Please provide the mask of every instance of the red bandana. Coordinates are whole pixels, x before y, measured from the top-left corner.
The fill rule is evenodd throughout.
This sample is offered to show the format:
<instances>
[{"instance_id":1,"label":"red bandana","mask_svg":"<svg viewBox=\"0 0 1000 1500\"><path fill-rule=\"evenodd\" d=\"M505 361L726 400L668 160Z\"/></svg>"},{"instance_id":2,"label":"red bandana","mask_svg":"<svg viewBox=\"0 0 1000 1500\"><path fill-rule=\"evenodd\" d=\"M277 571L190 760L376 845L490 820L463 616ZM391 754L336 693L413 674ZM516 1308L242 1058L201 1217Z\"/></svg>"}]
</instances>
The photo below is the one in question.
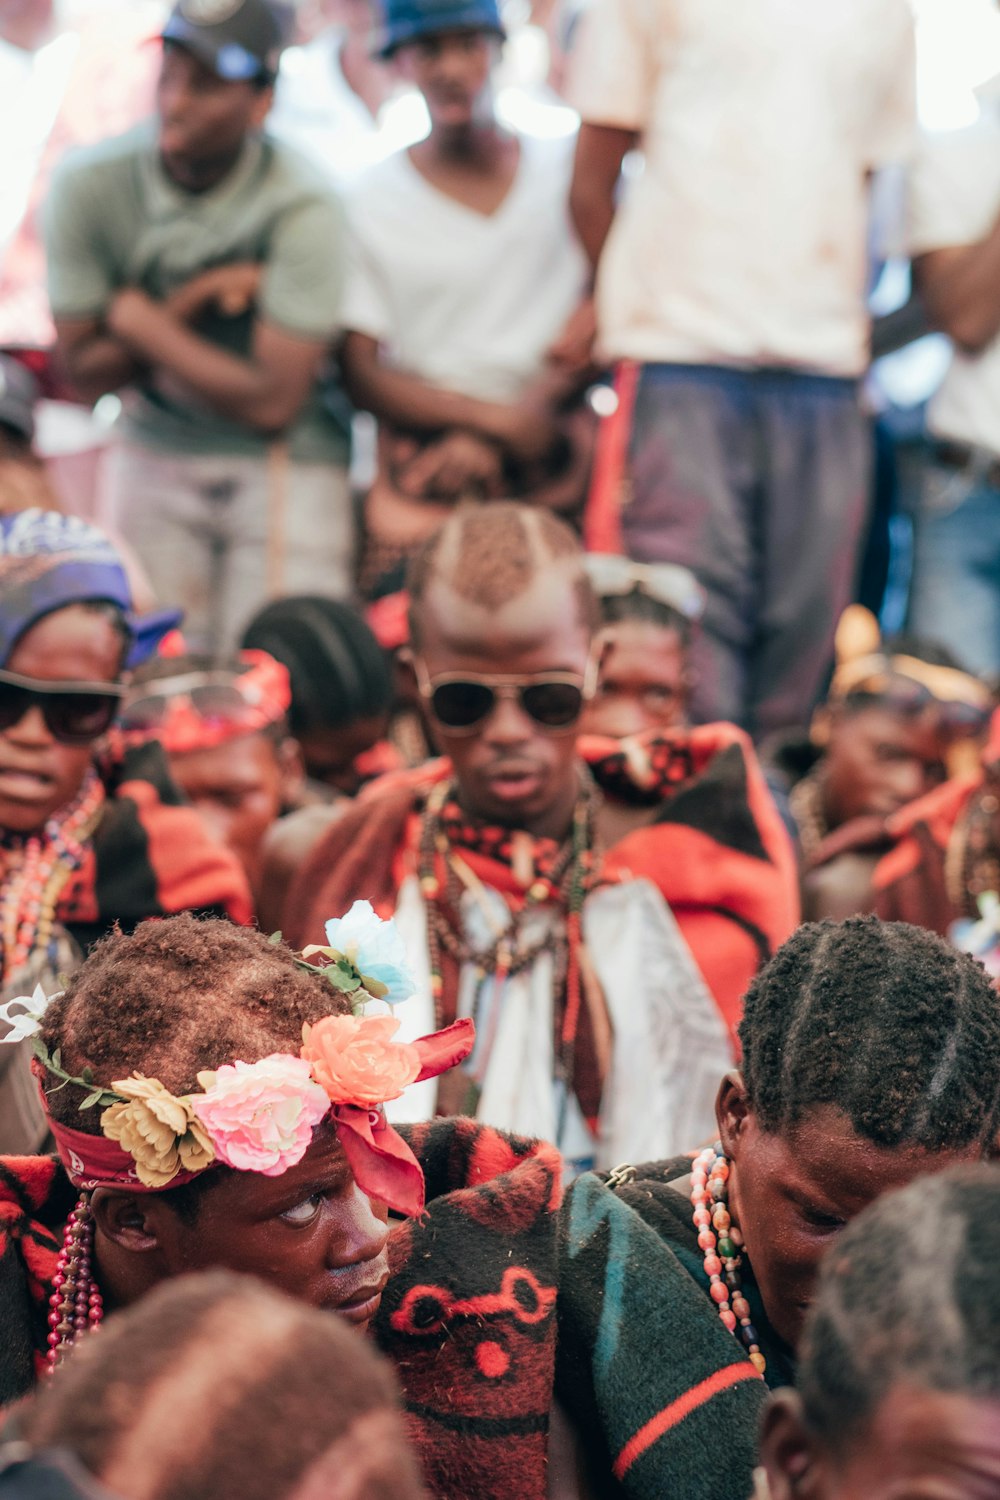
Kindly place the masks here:
<instances>
[{"instance_id":1,"label":"red bandana","mask_svg":"<svg viewBox=\"0 0 1000 1500\"><path fill-rule=\"evenodd\" d=\"M385 1117L384 1111L345 1104L334 1104L329 1114L358 1186L370 1198L387 1204L390 1209L412 1218L422 1214L424 1206L424 1178L414 1154ZM162 1188L150 1188L139 1181L133 1158L116 1141L69 1127L48 1117L60 1158L74 1186L87 1192L101 1186L122 1188L141 1193L164 1191L186 1184L199 1174L181 1170ZM462 1062L472 1050L475 1035L473 1021L463 1018L447 1028L412 1043L420 1055L421 1069L415 1083L435 1077Z\"/></svg>"}]
</instances>

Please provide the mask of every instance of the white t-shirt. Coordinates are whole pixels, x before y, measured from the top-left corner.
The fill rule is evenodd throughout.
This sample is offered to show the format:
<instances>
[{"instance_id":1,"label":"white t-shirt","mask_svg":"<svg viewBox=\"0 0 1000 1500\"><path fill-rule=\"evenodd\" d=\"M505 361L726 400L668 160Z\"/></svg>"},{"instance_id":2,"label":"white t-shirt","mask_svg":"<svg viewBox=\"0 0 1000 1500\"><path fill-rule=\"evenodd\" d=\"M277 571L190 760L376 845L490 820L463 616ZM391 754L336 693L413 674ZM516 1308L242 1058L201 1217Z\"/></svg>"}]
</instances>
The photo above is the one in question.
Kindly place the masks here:
<instances>
[{"instance_id":1,"label":"white t-shirt","mask_svg":"<svg viewBox=\"0 0 1000 1500\"><path fill-rule=\"evenodd\" d=\"M989 234L1000 210L1000 111L991 104L973 127L924 140L910 177L910 250L914 256L933 250L977 244ZM956 349L947 373L927 412L929 429L942 438L978 445L1000 455L1000 334L979 354L971 355Z\"/></svg>"},{"instance_id":2,"label":"white t-shirt","mask_svg":"<svg viewBox=\"0 0 1000 1500\"><path fill-rule=\"evenodd\" d=\"M352 245L342 324L377 339L397 366L437 386L492 401L515 401L540 371L544 355L582 295L586 276L585 258L570 225L567 202L574 141L521 138L519 167L505 200L491 216L476 212L432 186L403 151L368 170L347 196Z\"/></svg>"},{"instance_id":3,"label":"white t-shirt","mask_svg":"<svg viewBox=\"0 0 1000 1500\"><path fill-rule=\"evenodd\" d=\"M640 131L645 162L642 174L627 183L600 265L597 312L605 355L648 361L792 366L852 377L867 364L868 321L865 309L867 172L909 153L915 121L913 20L908 0L595 0L582 19L571 63L571 98L585 122Z\"/></svg>"}]
</instances>

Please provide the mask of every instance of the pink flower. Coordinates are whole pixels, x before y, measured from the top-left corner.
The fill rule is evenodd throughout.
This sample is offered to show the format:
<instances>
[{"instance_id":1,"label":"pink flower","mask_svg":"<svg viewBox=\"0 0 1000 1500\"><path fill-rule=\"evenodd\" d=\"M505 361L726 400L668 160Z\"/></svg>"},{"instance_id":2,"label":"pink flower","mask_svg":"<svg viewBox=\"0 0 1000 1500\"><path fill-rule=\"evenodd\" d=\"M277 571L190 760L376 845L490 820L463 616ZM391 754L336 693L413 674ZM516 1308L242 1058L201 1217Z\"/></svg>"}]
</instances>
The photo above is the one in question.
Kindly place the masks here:
<instances>
[{"instance_id":1,"label":"pink flower","mask_svg":"<svg viewBox=\"0 0 1000 1500\"><path fill-rule=\"evenodd\" d=\"M419 1053L413 1045L392 1041L400 1023L394 1016L327 1016L312 1027L304 1027L302 1055L312 1066L312 1075L323 1088L332 1102L370 1107L399 1097L405 1088L416 1079L421 1069Z\"/></svg>"},{"instance_id":2,"label":"pink flower","mask_svg":"<svg viewBox=\"0 0 1000 1500\"><path fill-rule=\"evenodd\" d=\"M276 1177L299 1162L308 1148L316 1125L330 1112L330 1102L324 1090L311 1080L309 1063L292 1055L274 1054L253 1064L239 1062L197 1075L204 1094L191 1096L192 1108L208 1133L219 1160L234 1168Z\"/></svg>"}]
</instances>

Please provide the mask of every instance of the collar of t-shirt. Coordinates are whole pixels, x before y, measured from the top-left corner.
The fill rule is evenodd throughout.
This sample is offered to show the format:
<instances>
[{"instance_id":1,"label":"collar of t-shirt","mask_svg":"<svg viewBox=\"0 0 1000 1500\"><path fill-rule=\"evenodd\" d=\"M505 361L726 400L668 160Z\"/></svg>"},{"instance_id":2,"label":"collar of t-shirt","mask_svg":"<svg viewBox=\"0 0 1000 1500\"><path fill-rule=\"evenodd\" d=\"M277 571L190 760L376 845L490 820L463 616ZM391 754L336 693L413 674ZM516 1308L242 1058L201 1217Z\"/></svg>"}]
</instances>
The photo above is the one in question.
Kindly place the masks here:
<instances>
[{"instance_id":1,"label":"collar of t-shirt","mask_svg":"<svg viewBox=\"0 0 1000 1500\"><path fill-rule=\"evenodd\" d=\"M151 219L166 218L191 209L196 204L201 212L225 213L230 204L242 197L248 185L259 169L264 149L263 137L255 136L246 138L236 163L218 183L202 192L192 193L175 183L165 171L156 145L155 134L150 135L150 150L141 159L146 212Z\"/></svg>"}]
</instances>

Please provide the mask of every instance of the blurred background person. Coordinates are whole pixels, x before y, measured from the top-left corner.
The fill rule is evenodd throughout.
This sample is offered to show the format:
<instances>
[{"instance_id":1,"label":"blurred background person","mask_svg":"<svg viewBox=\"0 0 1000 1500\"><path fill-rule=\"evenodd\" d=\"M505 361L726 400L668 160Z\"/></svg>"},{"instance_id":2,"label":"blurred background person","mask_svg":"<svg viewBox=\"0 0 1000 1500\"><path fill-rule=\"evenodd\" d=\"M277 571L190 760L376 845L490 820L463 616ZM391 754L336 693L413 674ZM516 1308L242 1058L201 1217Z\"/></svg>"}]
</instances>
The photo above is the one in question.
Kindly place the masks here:
<instances>
[{"instance_id":1,"label":"blurred background person","mask_svg":"<svg viewBox=\"0 0 1000 1500\"><path fill-rule=\"evenodd\" d=\"M582 732L616 738L686 727L693 679L691 652L693 633L704 606L704 592L689 570L670 565L646 566L620 556L589 553L584 562L599 601L601 625L599 636L600 662L597 688L583 715Z\"/></svg>"},{"instance_id":2,"label":"blurred background person","mask_svg":"<svg viewBox=\"0 0 1000 1500\"><path fill-rule=\"evenodd\" d=\"M379 421L377 472L365 502L366 555L361 586L374 596L399 587L404 559L441 524L457 500L519 497L569 511L583 503L592 422L577 400L588 364L590 342L577 331L587 269L567 215L572 143L514 132L500 121L494 105L494 76L504 32L496 0L388 0L380 49L421 92L431 121L427 137L363 174L348 196L352 257L344 314L343 369L348 392Z\"/></svg>"},{"instance_id":3,"label":"blurred background person","mask_svg":"<svg viewBox=\"0 0 1000 1500\"><path fill-rule=\"evenodd\" d=\"M582 115L571 199L574 220L597 274L598 350L607 359L631 364L625 395L627 501L621 515L626 551L645 562L669 561L691 567L708 594L697 651L693 718L734 720L761 734L805 721L823 684L838 615L849 600L868 495L872 435L859 403L858 382L868 363L866 222L868 174L909 151L914 125L913 21L908 0L851 0L831 13L783 0L761 0L726 14L676 1L596 0L584 14L576 40L571 95ZM619 183L625 157L640 147L645 170Z\"/></svg>"},{"instance_id":4,"label":"blurred background person","mask_svg":"<svg viewBox=\"0 0 1000 1500\"><path fill-rule=\"evenodd\" d=\"M17 1440L0 1448L0 1496L5 1500L146 1500L169 1493L190 1500L421 1500L425 1493L408 1443L397 1388L389 1365L336 1315L303 1306L260 1283L222 1270L171 1280L133 1306L106 1320L99 1339L84 1340L60 1373L17 1418Z\"/></svg>"},{"instance_id":5,"label":"blurred background person","mask_svg":"<svg viewBox=\"0 0 1000 1500\"><path fill-rule=\"evenodd\" d=\"M31 371L9 355L0 354L0 511L31 509L59 509L59 503L43 463L34 446L36 424L35 413L40 394L38 383Z\"/></svg>"},{"instance_id":6,"label":"blurred background person","mask_svg":"<svg viewBox=\"0 0 1000 1500\"><path fill-rule=\"evenodd\" d=\"M269 595L292 588L349 593L354 544L346 475L348 434L324 405L321 382L328 346L338 326L343 265L341 211L326 181L291 149L270 140L263 130L290 15L270 0L242 0L209 22L195 0L180 0L164 26L157 120L72 156L60 166L49 193L47 238L49 285L61 356L72 384L87 401L117 389L127 392L125 423L109 464L109 493L123 534L146 564L157 595L182 603L191 646L215 652L233 647L248 616Z\"/></svg>"},{"instance_id":7,"label":"blurred background person","mask_svg":"<svg viewBox=\"0 0 1000 1500\"><path fill-rule=\"evenodd\" d=\"M335 794L354 795L366 780L401 763L386 741L393 701L393 683L388 656L362 616L348 604L320 596L293 596L268 604L253 617L243 635L243 648L266 652L286 667L290 678L289 729L297 742L309 783L308 795L328 799Z\"/></svg>"},{"instance_id":8,"label":"blurred background person","mask_svg":"<svg viewBox=\"0 0 1000 1500\"><path fill-rule=\"evenodd\" d=\"M166 754L172 779L201 818L212 838L237 856L253 889L257 889L262 842L274 822L301 802L304 777L300 747L287 728L290 691L287 669L263 651L246 651L226 661L195 655L156 658L136 673L123 706L119 727L126 745L158 743Z\"/></svg>"}]
</instances>

